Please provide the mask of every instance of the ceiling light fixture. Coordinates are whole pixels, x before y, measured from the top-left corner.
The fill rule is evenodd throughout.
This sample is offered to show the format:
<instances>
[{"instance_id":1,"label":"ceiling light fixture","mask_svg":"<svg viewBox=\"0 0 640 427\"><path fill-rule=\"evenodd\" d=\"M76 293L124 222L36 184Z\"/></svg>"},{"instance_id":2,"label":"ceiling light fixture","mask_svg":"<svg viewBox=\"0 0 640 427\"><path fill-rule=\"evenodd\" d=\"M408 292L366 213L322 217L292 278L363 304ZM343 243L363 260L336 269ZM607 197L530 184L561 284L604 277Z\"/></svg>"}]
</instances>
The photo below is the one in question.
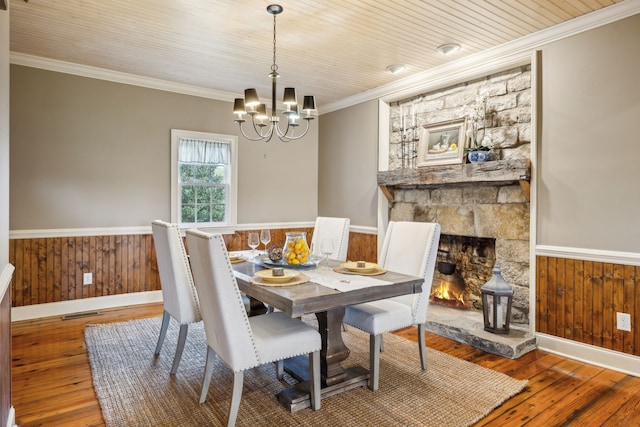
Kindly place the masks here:
<instances>
[{"instance_id":1,"label":"ceiling light fixture","mask_svg":"<svg viewBox=\"0 0 640 427\"><path fill-rule=\"evenodd\" d=\"M283 7L274 3L266 7L267 12L273 16L273 62L269 76L272 82L271 116L267 115L266 105L260 102L255 88L246 89L244 98L236 98L234 102L234 114L238 115L234 121L238 124L243 136L248 139L254 141L262 140L268 143L275 133L280 140L286 142L299 139L305 136L309 129L309 122L314 119L313 114L317 113L315 102L315 96L304 95L302 110L307 127L301 135L295 135L295 130L299 125L298 107L295 88L289 87L284 88L283 103L286 108L283 112L287 125L283 132L279 126L279 119L276 107L276 81L279 76L276 61L276 16L283 11ZM242 117L247 114L251 117L251 121L256 137L249 137L244 131L243 124L246 120Z\"/></svg>"},{"instance_id":2,"label":"ceiling light fixture","mask_svg":"<svg viewBox=\"0 0 640 427\"><path fill-rule=\"evenodd\" d=\"M447 43L437 47L437 49L441 54L446 55L450 55L460 50L462 46L456 43Z\"/></svg>"},{"instance_id":3,"label":"ceiling light fixture","mask_svg":"<svg viewBox=\"0 0 640 427\"><path fill-rule=\"evenodd\" d=\"M400 73L406 69L407 68L403 65L399 64L393 64L395 65L390 65L386 68L391 74L395 74Z\"/></svg>"}]
</instances>

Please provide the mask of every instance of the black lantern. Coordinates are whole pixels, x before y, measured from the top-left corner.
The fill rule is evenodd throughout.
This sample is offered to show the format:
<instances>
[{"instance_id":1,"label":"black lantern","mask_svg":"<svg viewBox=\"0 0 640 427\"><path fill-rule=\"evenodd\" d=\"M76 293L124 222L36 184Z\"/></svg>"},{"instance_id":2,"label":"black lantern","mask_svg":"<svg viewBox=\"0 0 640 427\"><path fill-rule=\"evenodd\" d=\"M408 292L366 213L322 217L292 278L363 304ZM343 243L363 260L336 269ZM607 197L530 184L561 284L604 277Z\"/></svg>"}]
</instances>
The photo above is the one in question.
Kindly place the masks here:
<instances>
[{"instance_id":1,"label":"black lantern","mask_svg":"<svg viewBox=\"0 0 640 427\"><path fill-rule=\"evenodd\" d=\"M481 289L483 307L484 323L484 330L498 334L508 334L510 320L513 295L513 289L502 277L500 267L496 265L493 270L493 274L490 280L483 285Z\"/></svg>"}]
</instances>

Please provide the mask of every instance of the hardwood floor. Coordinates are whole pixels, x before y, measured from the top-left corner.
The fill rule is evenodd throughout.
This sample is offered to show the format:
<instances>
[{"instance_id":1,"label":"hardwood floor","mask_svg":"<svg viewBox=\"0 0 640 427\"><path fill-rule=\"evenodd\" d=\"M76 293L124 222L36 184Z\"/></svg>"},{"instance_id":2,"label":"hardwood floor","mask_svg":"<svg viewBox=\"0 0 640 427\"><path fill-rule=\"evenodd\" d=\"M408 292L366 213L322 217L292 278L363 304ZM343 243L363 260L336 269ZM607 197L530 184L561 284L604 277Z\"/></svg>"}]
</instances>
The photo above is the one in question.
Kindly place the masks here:
<instances>
[{"instance_id":1,"label":"hardwood floor","mask_svg":"<svg viewBox=\"0 0 640 427\"><path fill-rule=\"evenodd\" d=\"M529 385L523 392L507 401L475 426L640 426L640 378L597 367L536 350L516 360L505 359L433 334L427 333L427 344L433 348L520 379L529 379ZM94 392L83 332L85 323L102 323L162 315L162 305L158 303L105 310L98 315L67 320L52 318L15 322L12 326L13 341L12 398L18 424L22 427L37 426L104 426L100 408ZM415 327L397 332L402 336L415 341L417 337Z\"/></svg>"}]
</instances>

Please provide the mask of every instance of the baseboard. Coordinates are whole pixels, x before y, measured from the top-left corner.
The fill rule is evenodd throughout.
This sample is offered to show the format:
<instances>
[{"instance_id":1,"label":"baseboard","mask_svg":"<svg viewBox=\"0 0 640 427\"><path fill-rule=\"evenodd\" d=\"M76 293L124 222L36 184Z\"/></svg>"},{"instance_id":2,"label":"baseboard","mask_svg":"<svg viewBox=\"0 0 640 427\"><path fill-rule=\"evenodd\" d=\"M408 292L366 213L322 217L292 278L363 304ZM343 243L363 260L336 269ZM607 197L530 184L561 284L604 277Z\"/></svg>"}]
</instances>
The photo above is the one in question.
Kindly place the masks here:
<instances>
[{"instance_id":1,"label":"baseboard","mask_svg":"<svg viewBox=\"0 0 640 427\"><path fill-rule=\"evenodd\" d=\"M13 307L11 311L12 322L47 317L67 315L73 313L92 311L110 308L158 302L162 302L162 291L148 291L146 292L140 292L82 299L76 300L32 305L21 307Z\"/></svg>"},{"instance_id":2,"label":"baseboard","mask_svg":"<svg viewBox=\"0 0 640 427\"><path fill-rule=\"evenodd\" d=\"M635 376L640 378L640 357L627 354L591 345L565 339L545 334L536 333L538 349L548 352L556 354L593 365Z\"/></svg>"},{"instance_id":3,"label":"baseboard","mask_svg":"<svg viewBox=\"0 0 640 427\"><path fill-rule=\"evenodd\" d=\"M14 407L10 407L6 424L4 424L8 427L17 427L15 424L15 412Z\"/></svg>"}]
</instances>

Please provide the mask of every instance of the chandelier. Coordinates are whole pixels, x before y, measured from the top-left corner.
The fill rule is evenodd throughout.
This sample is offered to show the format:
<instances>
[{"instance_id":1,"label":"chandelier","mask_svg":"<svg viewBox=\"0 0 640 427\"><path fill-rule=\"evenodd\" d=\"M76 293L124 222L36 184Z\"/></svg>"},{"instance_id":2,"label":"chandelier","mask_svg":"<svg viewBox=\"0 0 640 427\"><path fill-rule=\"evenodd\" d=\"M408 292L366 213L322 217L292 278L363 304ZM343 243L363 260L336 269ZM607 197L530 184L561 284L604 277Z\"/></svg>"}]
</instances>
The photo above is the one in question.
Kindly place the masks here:
<instances>
[{"instance_id":1,"label":"chandelier","mask_svg":"<svg viewBox=\"0 0 640 427\"><path fill-rule=\"evenodd\" d=\"M271 113L269 117L265 103L261 103L255 88L245 89L244 98L236 98L234 102L234 112L237 116L234 121L238 124L242 134L246 138L253 141L262 140L267 143L276 134L280 140L286 142L299 139L305 136L309 129L310 121L315 118L312 114L316 113L315 96L304 95L302 109L303 117L299 114L295 88L289 87L284 88L283 102L284 106L283 117L287 123L283 131L279 124L280 119L276 107L276 81L279 77L276 61L276 16L283 11L282 6L275 4L267 6L267 12L273 16L273 62L269 76L272 81ZM246 135L243 125L246 121L245 114L250 117L255 136ZM296 130L300 124L300 119L306 120L306 127L303 133L296 135Z\"/></svg>"}]
</instances>

